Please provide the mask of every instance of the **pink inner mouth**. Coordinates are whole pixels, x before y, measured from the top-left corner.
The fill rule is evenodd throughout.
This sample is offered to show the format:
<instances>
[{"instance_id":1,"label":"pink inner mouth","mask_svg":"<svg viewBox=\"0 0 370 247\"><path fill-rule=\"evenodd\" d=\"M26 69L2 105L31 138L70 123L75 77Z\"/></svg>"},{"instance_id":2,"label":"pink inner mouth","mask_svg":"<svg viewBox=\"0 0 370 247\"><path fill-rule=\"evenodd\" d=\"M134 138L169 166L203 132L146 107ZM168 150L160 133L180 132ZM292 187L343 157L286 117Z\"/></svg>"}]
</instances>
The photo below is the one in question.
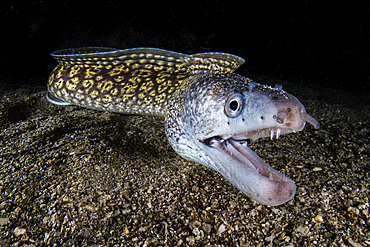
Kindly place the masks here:
<instances>
[{"instance_id":1,"label":"pink inner mouth","mask_svg":"<svg viewBox=\"0 0 370 247\"><path fill-rule=\"evenodd\" d=\"M263 176L275 181L280 182L286 182L285 176L283 176L267 164L249 148L247 146L247 139L252 139L260 137L268 136L273 137L275 132L277 139L281 133L290 133L288 131L279 129L263 129L250 132L231 135L227 135L215 137L207 140L207 144L212 147L225 151L235 159L249 168Z\"/></svg>"},{"instance_id":2,"label":"pink inner mouth","mask_svg":"<svg viewBox=\"0 0 370 247\"><path fill-rule=\"evenodd\" d=\"M220 135L215 137L210 138L204 141L204 143L212 147L216 148L220 150L226 151L225 153L231 156L238 161L261 175L277 182L286 182L286 177L272 168L272 167L267 164L246 145L250 142L263 137L270 137L272 140L275 136L277 140L282 134L287 134L293 132L299 131L302 129L281 128L271 127L273 128L267 128L254 130L246 132ZM311 116L305 112L301 112L302 122L301 128L303 129L305 121L309 122L311 124L316 128L320 128L320 123Z\"/></svg>"},{"instance_id":3,"label":"pink inner mouth","mask_svg":"<svg viewBox=\"0 0 370 247\"><path fill-rule=\"evenodd\" d=\"M221 156L224 161L216 163L216 170L218 171L245 194L257 201L266 205L275 206L285 203L293 198L297 187L293 181L274 169L263 161L260 157L247 147L247 140L236 140L232 138L224 139L219 136L218 137L212 138L203 143L217 150L221 153L219 158L215 156L217 161Z\"/></svg>"},{"instance_id":4,"label":"pink inner mouth","mask_svg":"<svg viewBox=\"0 0 370 247\"><path fill-rule=\"evenodd\" d=\"M285 203L293 198L296 190L296 186L294 182L267 164L255 153L248 147L248 142L262 137L279 138L280 135L299 131L303 129L306 121L312 124L315 128L319 128L319 123L304 111L300 116L305 120L300 123L295 125L297 129L284 127L283 121L279 127L274 127L254 130L246 132L220 135L209 138L203 141L204 144L220 152L213 153L215 157L215 168L232 183L247 195L261 203L272 206L276 206Z\"/></svg>"}]
</instances>

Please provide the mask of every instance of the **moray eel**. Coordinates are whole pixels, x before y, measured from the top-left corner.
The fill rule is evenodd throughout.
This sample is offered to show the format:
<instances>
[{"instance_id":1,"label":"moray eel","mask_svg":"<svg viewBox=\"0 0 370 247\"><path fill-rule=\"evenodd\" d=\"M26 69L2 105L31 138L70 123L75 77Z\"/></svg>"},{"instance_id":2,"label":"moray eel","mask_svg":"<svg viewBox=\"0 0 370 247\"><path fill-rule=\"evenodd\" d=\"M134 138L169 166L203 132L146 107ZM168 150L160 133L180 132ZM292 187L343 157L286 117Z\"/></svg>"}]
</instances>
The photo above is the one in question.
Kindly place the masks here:
<instances>
[{"instance_id":1,"label":"moray eel","mask_svg":"<svg viewBox=\"0 0 370 247\"><path fill-rule=\"evenodd\" d=\"M176 152L186 159L200 163L217 171L244 193L260 203L272 206L280 205L292 199L296 191L296 186L294 182L268 165L248 147L248 143L262 137L273 137L302 130L307 122L311 123L314 127L319 128L319 123L308 114L299 100L279 87L272 87L259 84L248 78L232 73L245 61L238 56L222 53L203 53L190 55L153 48L137 48L120 50L111 48L90 47L57 51L50 54L59 62L49 77L47 98L50 102L61 105L76 105L93 109L120 113L159 116L165 117L165 132L171 145Z\"/></svg>"}]
</instances>

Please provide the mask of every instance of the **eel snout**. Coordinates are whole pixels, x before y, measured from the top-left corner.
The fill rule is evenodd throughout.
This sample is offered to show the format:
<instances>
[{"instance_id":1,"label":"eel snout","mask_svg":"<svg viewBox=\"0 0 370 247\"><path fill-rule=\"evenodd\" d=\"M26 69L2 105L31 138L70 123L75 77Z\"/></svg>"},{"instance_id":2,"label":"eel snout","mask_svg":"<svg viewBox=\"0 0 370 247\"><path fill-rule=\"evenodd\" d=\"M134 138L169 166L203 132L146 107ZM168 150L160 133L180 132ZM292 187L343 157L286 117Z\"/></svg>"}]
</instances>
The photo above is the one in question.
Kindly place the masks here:
<instances>
[{"instance_id":1,"label":"eel snout","mask_svg":"<svg viewBox=\"0 0 370 247\"><path fill-rule=\"evenodd\" d=\"M302 130L307 122L313 125L316 129L320 128L320 123L314 118L307 113L304 106L294 96L287 94L289 98L285 99L281 99L275 102L277 113L273 117L278 124L284 128L288 128L294 131L298 131Z\"/></svg>"}]
</instances>

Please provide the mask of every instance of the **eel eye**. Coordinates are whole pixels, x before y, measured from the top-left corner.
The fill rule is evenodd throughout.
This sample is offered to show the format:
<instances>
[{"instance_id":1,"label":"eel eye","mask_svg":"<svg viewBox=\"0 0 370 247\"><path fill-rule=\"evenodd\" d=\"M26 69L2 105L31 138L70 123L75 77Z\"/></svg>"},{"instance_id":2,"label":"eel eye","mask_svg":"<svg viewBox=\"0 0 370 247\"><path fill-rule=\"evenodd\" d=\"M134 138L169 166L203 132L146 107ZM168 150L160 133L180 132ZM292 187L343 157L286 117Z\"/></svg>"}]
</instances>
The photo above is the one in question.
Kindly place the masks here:
<instances>
[{"instance_id":1,"label":"eel eye","mask_svg":"<svg viewBox=\"0 0 370 247\"><path fill-rule=\"evenodd\" d=\"M231 118L237 117L240 113L243 107L243 99L241 94L239 93L235 93L228 98L225 105L225 112L228 117L233 117Z\"/></svg>"}]
</instances>

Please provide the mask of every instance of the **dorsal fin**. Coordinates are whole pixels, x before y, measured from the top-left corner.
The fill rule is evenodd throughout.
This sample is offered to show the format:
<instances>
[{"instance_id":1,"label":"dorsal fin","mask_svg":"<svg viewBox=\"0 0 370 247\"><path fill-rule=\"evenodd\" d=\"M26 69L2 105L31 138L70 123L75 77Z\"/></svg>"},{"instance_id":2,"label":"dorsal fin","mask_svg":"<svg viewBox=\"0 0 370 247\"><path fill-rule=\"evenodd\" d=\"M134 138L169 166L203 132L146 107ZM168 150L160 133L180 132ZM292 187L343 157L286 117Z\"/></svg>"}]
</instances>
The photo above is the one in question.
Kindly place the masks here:
<instances>
[{"instance_id":1,"label":"dorsal fin","mask_svg":"<svg viewBox=\"0 0 370 247\"><path fill-rule=\"evenodd\" d=\"M193 74L205 72L212 72L231 73L235 71L240 65L244 63L244 59L240 57L231 54L214 52L205 53L201 53L190 55L154 48L140 48L122 49L124 50L102 47L88 47L84 48L75 48L56 51L50 54L60 63L64 64L101 65L125 65L131 69L148 69L152 65L157 72L162 71L178 73L187 71Z\"/></svg>"},{"instance_id":2,"label":"dorsal fin","mask_svg":"<svg viewBox=\"0 0 370 247\"><path fill-rule=\"evenodd\" d=\"M240 57L230 54L224 53L220 53L214 52L216 53L201 53L188 56L184 59L184 64L193 74L200 73L208 72L225 73L231 73L235 71L238 67L244 63L244 59Z\"/></svg>"},{"instance_id":3,"label":"dorsal fin","mask_svg":"<svg viewBox=\"0 0 370 247\"><path fill-rule=\"evenodd\" d=\"M62 50L51 53L51 54L59 63L66 64L98 65L125 65L131 69L149 69L149 70L155 66L155 71L179 72L179 69L183 71L188 70L183 66L183 60L188 55L180 53L154 48L135 48L119 50L119 49L99 47L88 47L86 48L79 48Z\"/></svg>"}]
</instances>

